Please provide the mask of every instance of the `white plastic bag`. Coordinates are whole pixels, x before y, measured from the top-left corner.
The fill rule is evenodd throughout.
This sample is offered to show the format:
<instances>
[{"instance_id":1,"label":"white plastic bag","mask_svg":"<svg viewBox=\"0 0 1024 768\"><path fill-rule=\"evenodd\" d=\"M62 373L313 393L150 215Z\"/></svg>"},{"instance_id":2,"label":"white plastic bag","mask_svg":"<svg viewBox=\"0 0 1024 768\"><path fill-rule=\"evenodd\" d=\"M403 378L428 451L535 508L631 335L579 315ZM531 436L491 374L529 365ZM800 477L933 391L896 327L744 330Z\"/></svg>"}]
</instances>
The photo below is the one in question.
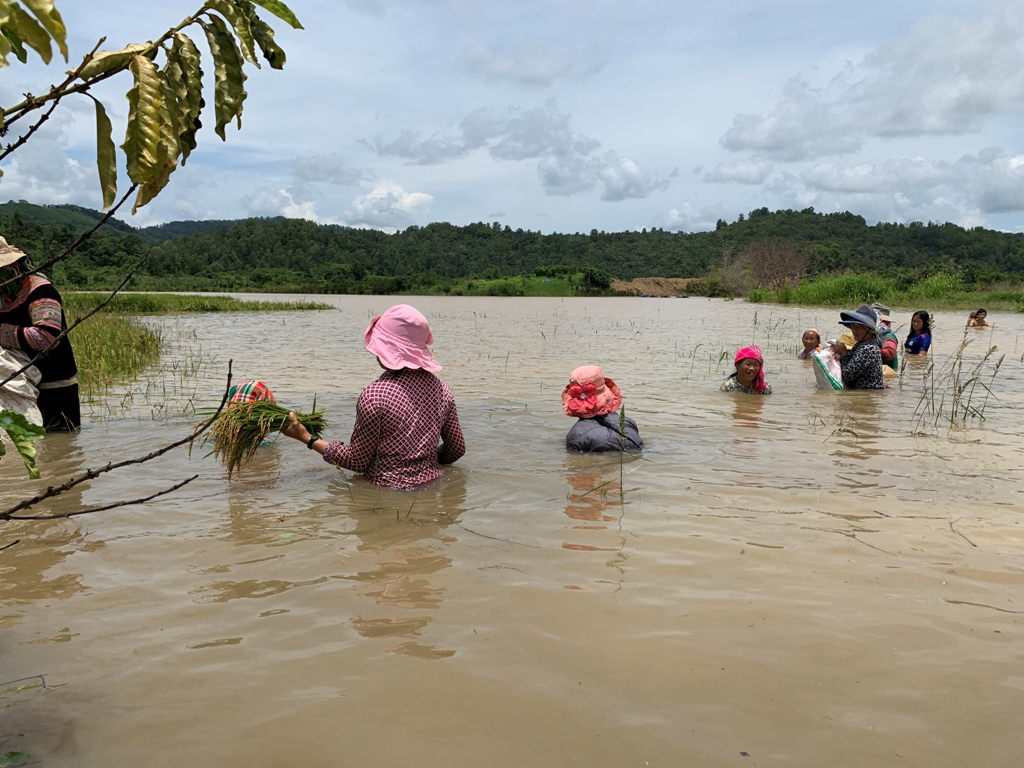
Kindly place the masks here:
<instances>
[{"instance_id":1,"label":"white plastic bag","mask_svg":"<svg viewBox=\"0 0 1024 768\"><path fill-rule=\"evenodd\" d=\"M843 389L841 369L838 361L829 346L825 346L822 350L812 353L812 360L816 381L816 388L837 391Z\"/></svg>"}]
</instances>

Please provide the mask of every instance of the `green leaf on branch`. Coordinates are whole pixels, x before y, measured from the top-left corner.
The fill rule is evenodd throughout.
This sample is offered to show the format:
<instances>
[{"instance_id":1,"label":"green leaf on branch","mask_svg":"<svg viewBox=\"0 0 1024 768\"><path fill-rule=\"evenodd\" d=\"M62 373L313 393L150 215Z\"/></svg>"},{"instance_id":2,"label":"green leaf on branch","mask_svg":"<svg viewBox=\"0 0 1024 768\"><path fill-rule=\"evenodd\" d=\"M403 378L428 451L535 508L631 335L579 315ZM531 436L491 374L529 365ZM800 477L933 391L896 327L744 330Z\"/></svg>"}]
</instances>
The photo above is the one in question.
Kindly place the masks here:
<instances>
[{"instance_id":1,"label":"green leaf on branch","mask_svg":"<svg viewBox=\"0 0 1024 768\"><path fill-rule=\"evenodd\" d=\"M244 86L246 76L242 68L242 58L233 37L229 32L224 21L217 16L209 16L209 22L199 21L207 36L215 66L215 131L222 140L226 140L224 127L235 118L240 129L243 103L247 95Z\"/></svg>"},{"instance_id":2,"label":"green leaf on branch","mask_svg":"<svg viewBox=\"0 0 1024 768\"><path fill-rule=\"evenodd\" d=\"M179 32L175 36L171 49L167 51L167 63L165 67L165 82L169 83L174 91L179 112L179 140L182 166L190 153L196 146L196 134L201 126L199 118L204 102L202 98L202 72L199 50L191 39Z\"/></svg>"},{"instance_id":3,"label":"green leaf on branch","mask_svg":"<svg viewBox=\"0 0 1024 768\"><path fill-rule=\"evenodd\" d=\"M46 435L43 427L32 424L21 414L10 410L0 410L0 428L6 432L25 464L29 475L33 479L38 479L40 474L35 465L36 451L32 442ZM0 457L6 455L6 445L0 440Z\"/></svg>"},{"instance_id":4,"label":"green leaf on branch","mask_svg":"<svg viewBox=\"0 0 1024 768\"><path fill-rule=\"evenodd\" d=\"M254 10L250 5L250 25L255 39L264 57L272 68L280 70L284 67L286 60L285 51L275 42L273 29L256 14Z\"/></svg>"},{"instance_id":5,"label":"green leaf on branch","mask_svg":"<svg viewBox=\"0 0 1024 768\"><path fill-rule=\"evenodd\" d=\"M253 3L269 11L295 29L304 29L294 14L287 5L279 0L252 0Z\"/></svg>"},{"instance_id":6,"label":"green leaf on branch","mask_svg":"<svg viewBox=\"0 0 1024 768\"><path fill-rule=\"evenodd\" d=\"M56 43L65 61L68 61L68 51L66 41L66 29L62 17L55 7L53 0L21 0L36 17Z\"/></svg>"},{"instance_id":7,"label":"green leaf on branch","mask_svg":"<svg viewBox=\"0 0 1024 768\"><path fill-rule=\"evenodd\" d=\"M129 68L134 78L133 88L126 94L130 105L125 143L121 145L126 155L129 179L140 187L133 209L133 213L148 202L164 186L173 167L168 167L169 163L176 163L176 155L168 157L165 136L167 118L165 92L154 62L140 54L132 60Z\"/></svg>"},{"instance_id":8,"label":"green leaf on branch","mask_svg":"<svg viewBox=\"0 0 1024 768\"><path fill-rule=\"evenodd\" d=\"M36 51L45 64L52 60L52 49L50 35L44 27L27 13L17 4L6 4L7 17L4 24L5 35L9 40L12 36ZM18 59L23 61L19 55Z\"/></svg>"},{"instance_id":9,"label":"green leaf on branch","mask_svg":"<svg viewBox=\"0 0 1024 768\"><path fill-rule=\"evenodd\" d=\"M242 54L246 60L260 68L255 51L255 43L249 17L245 12L244 8L248 3L241 5L229 0L207 0L206 7L216 11L224 17L231 25L239 41Z\"/></svg>"},{"instance_id":10,"label":"green leaf on branch","mask_svg":"<svg viewBox=\"0 0 1024 768\"><path fill-rule=\"evenodd\" d=\"M97 140L97 164L103 200L103 210L108 208L115 202L117 187L117 162L115 146L112 137L112 125L102 104L99 100L95 100Z\"/></svg>"},{"instance_id":11,"label":"green leaf on branch","mask_svg":"<svg viewBox=\"0 0 1024 768\"><path fill-rule=\"evenodd\" d=\"M117 70L127 68L135 57L144 52L151 49L154 45L150 42L145 44L132 44L123 49L116 51L101 51L92 56L89 62L83 66L79 73L80 79L87 80Z\"/></svg>"},{"instance_id":12,"label":"green leaf on branch","mask_svg":"<svg viewBox=\"0 0 1024 768\"><path fill-rule=\"evenodd\" d=\"M5 24L0 29L3 36L0 42L0 66L6 65L6 55L12 51L21 63L27 63L27 53L19 37Z\"/></svg>"}]
</instances>

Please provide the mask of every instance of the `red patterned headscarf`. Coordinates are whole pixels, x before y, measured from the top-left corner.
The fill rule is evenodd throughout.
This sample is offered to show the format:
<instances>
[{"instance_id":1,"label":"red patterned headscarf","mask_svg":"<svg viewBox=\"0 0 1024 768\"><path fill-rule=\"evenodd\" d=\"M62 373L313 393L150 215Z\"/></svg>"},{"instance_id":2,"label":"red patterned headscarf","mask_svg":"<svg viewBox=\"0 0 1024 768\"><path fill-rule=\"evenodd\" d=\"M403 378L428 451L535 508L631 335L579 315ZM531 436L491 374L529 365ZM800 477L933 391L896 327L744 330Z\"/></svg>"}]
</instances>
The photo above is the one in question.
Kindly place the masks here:
<instances>
[{"instance_id":1,"label":"red patterned headscarf","mask_svg":"<svg viewBox=\"0 0 1024 768\"><path fill-rule=\"evenodd\" d=\"M764 360L759 346L751 346L741 348L737 351L734 360L734 365L738 365L738 363L745 359L753 359L759 362L760 366L758 373L754 381L753 386L754 391L758 393L763 393L767 389L764 372Z\"/></svg>"}]
</instances>

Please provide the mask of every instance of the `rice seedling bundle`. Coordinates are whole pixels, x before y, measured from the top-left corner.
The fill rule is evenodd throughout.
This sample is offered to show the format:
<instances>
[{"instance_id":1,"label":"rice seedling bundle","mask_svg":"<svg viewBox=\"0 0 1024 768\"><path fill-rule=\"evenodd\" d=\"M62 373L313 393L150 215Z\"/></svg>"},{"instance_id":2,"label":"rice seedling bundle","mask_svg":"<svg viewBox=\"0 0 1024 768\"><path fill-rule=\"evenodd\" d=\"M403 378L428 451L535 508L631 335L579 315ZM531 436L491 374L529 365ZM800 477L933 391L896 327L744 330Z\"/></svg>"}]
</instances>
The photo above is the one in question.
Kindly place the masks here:
<instances>
[{"instance_id":1,"label":"rice seedling bundle","mask_svg":"<svg viewBox=\"0 0 1024 768\"><path fill-rule=\"evenodd\" d=\"M249 462L267 436L282 431L288 424L289 409L268 401L261 400L253 402L229 404L217 417L202 439L202 445L211 439L214 445L213 454L227 466L229 479L236 469ZM299 422L313 434L320 435L328 423L323 417L323 409L317 410L315 400L310 414L295 412Z\"/></svg>"}]
</instances>

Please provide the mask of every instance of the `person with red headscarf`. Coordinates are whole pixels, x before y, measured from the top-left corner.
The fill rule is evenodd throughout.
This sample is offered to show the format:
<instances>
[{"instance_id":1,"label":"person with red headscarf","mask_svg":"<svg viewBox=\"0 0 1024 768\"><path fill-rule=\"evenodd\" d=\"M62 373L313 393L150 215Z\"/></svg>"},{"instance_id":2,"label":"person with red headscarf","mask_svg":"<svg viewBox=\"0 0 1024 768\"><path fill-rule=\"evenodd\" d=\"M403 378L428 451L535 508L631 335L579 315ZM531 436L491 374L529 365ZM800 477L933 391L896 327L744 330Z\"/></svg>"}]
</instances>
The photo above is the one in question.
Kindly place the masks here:
<instances>
[{"instance_id":1,"label":"person with red headscarf","mask_svg":"<svg viewBox=\"0 0 1024 768\"><path fill-rule=\"evenodd\" d=\"M766 382L764 374L764 363L761 351L757 345L739 349L735 355L734 363L736 370L722 385L720 389L725 392L740 392L765 395L772 393L771 385Z\"/></svg>"}]
</instances>

